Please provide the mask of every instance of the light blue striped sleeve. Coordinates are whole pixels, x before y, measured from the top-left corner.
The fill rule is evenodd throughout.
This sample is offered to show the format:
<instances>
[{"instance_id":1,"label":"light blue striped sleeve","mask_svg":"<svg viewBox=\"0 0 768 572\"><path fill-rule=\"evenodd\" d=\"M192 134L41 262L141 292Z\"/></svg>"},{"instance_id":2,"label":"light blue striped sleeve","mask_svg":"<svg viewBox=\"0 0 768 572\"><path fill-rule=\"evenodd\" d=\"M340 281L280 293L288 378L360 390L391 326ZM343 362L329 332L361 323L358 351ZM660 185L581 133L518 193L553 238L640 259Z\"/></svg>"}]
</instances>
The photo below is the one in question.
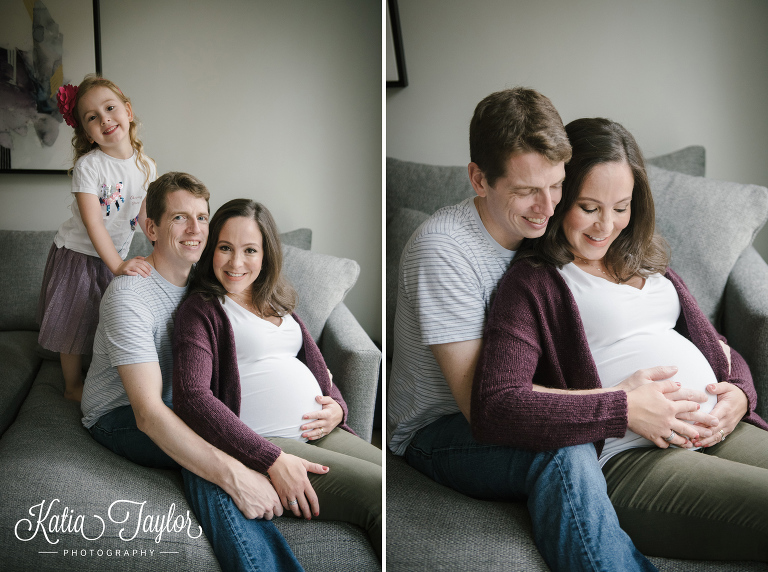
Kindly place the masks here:
<instances>
[{"instance_id":1,"label":"light blue striped sleeve","mask_svg":"<svg viewBox=\"0 0 768 572\"><path fill-rule=\"evenodd\" d=\"M465 248L452 236L438 233L424 235L414 240L401 266L403 291L419 320L422 344L430 345L477 339L482 337L485 320L485 307L482 288L482 279L469 249Z\"/></svg>"},{"instance_id":2,"label":"light blue striped sleeve","mask_svg":"<svg viewBox=\"0 0 768 572\"><path fill-rule=\"evenodd\" d=\"M114 367L140 363L159 362L155 341L154 331L155 319L154 314L146 301L142 299L139 293L128 289L116 289L108 293L110 297L103 299L100 317L103 325L109 357L110 365Z\"/></svg>"}]
</instances>

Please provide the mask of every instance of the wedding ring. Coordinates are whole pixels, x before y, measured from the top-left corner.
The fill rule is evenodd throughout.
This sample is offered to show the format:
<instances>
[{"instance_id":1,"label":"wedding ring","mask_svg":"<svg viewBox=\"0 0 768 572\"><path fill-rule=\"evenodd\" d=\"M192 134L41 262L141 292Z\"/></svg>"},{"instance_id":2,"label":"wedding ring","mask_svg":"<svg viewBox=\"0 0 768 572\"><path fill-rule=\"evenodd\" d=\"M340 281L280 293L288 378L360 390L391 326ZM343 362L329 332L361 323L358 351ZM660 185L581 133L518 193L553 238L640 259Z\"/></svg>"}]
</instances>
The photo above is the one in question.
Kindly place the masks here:
<instances>
[{"instance_id":1,"label":"wedding ring","mask_svg":"<svg viewBox=\"0 0 768 572\"><path fill-rule=\"evenodd\" d=\"M670 436L664 439L665 441L669 443L677 436L676 432L672 431L671 432Z\"/></svg>"},{"instance_id":2,"label":"wedding ring","mask_svg":"<svg viewBox=\"0 0 768 572\"><path fill-rule=\"evenodd\" d=\"M725 439L725 435L723 430L722 429L718 431L721 435L721 439L720 442L724 441Z\"/></svg>"},{"instance_id":3,"label":"wedding ring","mask_svg":"<svg viewBox=\"0 0 768 572\"><path fill-rule=\"evenodd\" d=\"M298 504L298 500L291 500L293 501L288 501L287 505L288 504L290 506L294 506Z\"/></svg>"},{"instance_id":4,"label":"wedding ring","mask_svg":"<svg viewBox=\"0 0 768 572\"><path fill-rule=\"evenodd\" d=\"M324 430L321 426L320 431L320 437L323 437L324 435Z\"/></svg>"}]
</instances>

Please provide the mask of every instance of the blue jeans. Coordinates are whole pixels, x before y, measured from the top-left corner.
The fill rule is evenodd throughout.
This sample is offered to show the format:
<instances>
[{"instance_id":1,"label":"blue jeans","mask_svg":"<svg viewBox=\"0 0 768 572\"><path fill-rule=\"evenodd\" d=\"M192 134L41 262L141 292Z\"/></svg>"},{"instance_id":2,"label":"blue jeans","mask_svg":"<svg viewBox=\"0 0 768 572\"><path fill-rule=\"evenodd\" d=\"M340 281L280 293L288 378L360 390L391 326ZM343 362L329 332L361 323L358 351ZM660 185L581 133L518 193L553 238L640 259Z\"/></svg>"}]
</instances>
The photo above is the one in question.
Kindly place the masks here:
<instances>
[{"instance_id":1,"label":"blue jeans","mask_svg":"<svg viewBox=\"0 0 768 572\"><path fill-rule=\"evenodd\" d=\"M462 413L443 417L418 431L406 451L405 458L410 465L439 483L471 497L489 500L526 500L532 520L534 541L547 564L553 571L604 571L657 570L634 546L630 538L620 527L616 513L608 497L606 483L598 463L594 446L590 444L568 447L553 451L537 452L502 446L479 444L472 436L469 424Z\"/></svg>"},{"instance_id":2,"label":"blue jeans","mask_svg":"<svg viewBox=\"0 0 768 572\"><path fill-rule=\"evenodd\" d=\"M216 485L182 468L186 497L212 546L223 571L276 572L303 570L283 537L271 521L245 518L227 493ZM131 406L124 406L105 414L89 430L96 441L116 453L140 465L156 468L181 468L178 464L158 447L148 436L138 429Z\"/></svg>"}]
</instances>

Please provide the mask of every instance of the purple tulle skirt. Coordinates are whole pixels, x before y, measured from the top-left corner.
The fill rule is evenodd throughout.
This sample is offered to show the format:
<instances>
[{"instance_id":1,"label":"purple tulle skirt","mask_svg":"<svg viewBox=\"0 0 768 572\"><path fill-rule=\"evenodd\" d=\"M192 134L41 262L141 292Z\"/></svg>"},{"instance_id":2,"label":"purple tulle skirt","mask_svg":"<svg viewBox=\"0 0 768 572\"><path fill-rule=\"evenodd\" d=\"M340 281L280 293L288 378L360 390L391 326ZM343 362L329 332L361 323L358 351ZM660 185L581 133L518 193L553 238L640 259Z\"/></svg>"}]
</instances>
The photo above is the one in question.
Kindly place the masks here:
<instances>
[{"instance_id":1,"label":"purple tulle skirt","mask_svg":"<svg viewBox=\"0 0 768 572\"><path fill-rule=\"evenodd\" d=\"M37 310L37 321L40 326L39 343L44 349L69 354L91 354L96 330L99 318L99 307L103 293L114 277L112 273L100 258L75 252L64 247L57 247L54 243L50 249L45 269Z\"/></svg>"}]
</instances>

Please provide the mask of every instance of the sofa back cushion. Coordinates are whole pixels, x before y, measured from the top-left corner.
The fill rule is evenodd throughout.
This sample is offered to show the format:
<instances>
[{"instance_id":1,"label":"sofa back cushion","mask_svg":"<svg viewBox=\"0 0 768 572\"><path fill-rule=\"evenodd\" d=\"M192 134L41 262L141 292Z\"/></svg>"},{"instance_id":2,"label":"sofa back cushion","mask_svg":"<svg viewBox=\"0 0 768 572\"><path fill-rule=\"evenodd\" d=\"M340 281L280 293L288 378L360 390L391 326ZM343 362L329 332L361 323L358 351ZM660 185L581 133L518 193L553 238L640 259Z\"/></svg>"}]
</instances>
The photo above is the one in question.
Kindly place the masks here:
<instances>
[{"instance_id":1,"label":"sofa back cushion","mask_svg":"<svg viewBox=\"0 0 768 572\"><path fill-rule=\"evenodd\" d=\"M298 304L295 311L303 321L313 338L317 342L328 318L333 310L343 299L356 282L360 271L358 263L352 260L303 250L289 245L283 245L284 272L298 293Z\"/></svg>"},{"instance_id":2,"label":"sofa back cushion","mask_svg":"<svg viewBox=\"0 0 768 572\"><path fill-rule=\"evenodd\" d=\"M38 330L40 326L35 322L37 304L41 286L46 259L56 231L18 231L0 230L0 288L3 298L0 308L0 331L21 330Z\"/></svg>"},{"instance_id":3,"label":"sofa back cushion","mask_svg":"<svg viewBox=\"0 0 768 572\"><path fill-rule=\"evenodd\" d=\"M469 181L467 167L437 166L403 161L388 157L386 161L386 202L387 214L398 208L407 208L431 214L444 206L456 204L475 193Z\"/></svg>"},{"instance_id":4,"label":"sofa back cushion","mask_svg":"<svg viewBox=\"0 0 768 572\"><path fill-rule=\"evenodd\" d=\"M57 231L20 231L0 230L0 290L3 294L3 300L0 306L0 331L23 330L39 330L39 326L36 322L36 310L47 256ZM310 229L298 229L280 235L284 246L310 249L312 233ZM129 254L130 258L139 255L145 256L151 253L151 245L142 232L136 232ZM344 293L352 286L347 283Z\"/></svg>"},{"instance_id":5,"label":"sofa back cushion","mask_svg":"<svg viewBox=\"0 0 768 572\"><path fill-rule=\"evenodd\" d=\"M398 279L400 258L406 244L417 228L431 216L424 212L407 208L398 208L387 214L386 225L386 237L387 242L386 253L386 339L387 355L391 358L394 345L394 323L398 291Z\"/></svg>"},{"instance_id":6,"label":"sofa back cushion","mask_svg":"<svg viewBox=\"0 0 768 572\"><path fill-rule=\"evenodd\" d=\"M671 267L683 278L702 310L713 324L719 327L719 313L727 279L738 258L751 243L768 218L768 189L755 185L719 181L672 172L649 165L647 171L655 202L657 230L668 242L671 248Z\"/></svg>"},{"instance_id":7,"label":"sofa back cushion","mask_svg":"<svg viewBox=\"0 0 768 572\"><path fill-rule=\"evenodd\" d=\"M705 177L705 161L706 155L704 146L689 146L680 150L663 155L650 158L646 158L646 164L667 170L681 173L693 176Z\"/></svg>"},{"instance_id":8,"label":"sofa back cushion","mask_svg":"<svg viewBox=\"0 0 768 572\"><path fill-rule=\"evenodd\" d=\"M649 178L656 206L657 231L668 240L672 253L672 268L680 274L710 320L715 324L727 278L738 257L751 242L768 217L768 190L760 186L717 181L704 178L705 166L705 149L700 146L691 146L669 154L647 159ZM387 246L386 299L387 355L391 357L397 293L398 266L402 250L409 237L426 218L441 207L457 203L474 194L465 167L448 167L420 164L387 157Z\"/></svg>"}]
</instances>

